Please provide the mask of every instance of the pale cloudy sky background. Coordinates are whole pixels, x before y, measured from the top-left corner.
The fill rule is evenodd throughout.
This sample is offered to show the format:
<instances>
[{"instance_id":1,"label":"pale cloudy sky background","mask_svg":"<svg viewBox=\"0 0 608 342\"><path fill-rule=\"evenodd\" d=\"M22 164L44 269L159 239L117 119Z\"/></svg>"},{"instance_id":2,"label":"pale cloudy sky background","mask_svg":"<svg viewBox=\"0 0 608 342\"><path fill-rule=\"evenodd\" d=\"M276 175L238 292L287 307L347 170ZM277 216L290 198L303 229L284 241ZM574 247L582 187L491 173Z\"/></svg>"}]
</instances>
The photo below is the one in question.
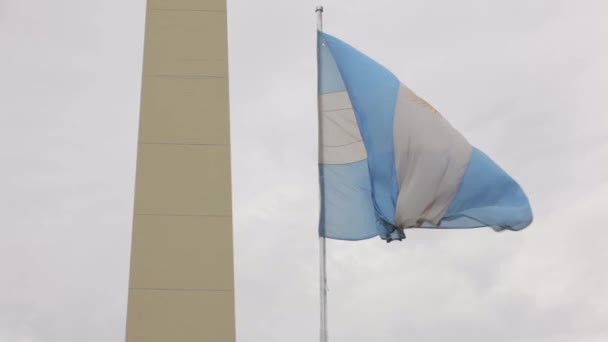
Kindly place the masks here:
<instances>
[{"instance_id":1,"label":"pale cloudy sky background","mask_svg":"<svg viewBox=\"0 0 608 342\"><path fill-rule=\"evenodd\" d=\"M608 13L608 4L602 0L419 0L395 1L325 0L325 30L349 42L392 70L401 80L441 111L471 142L488 153L524 186L532 203L537 221L525 232L496 234L490 230L444 231L410 231L405 242L387 244L377 239L359 242L329 242L330 332L331 341L374 342L413 341L608 342L608 235L603 217L608 207L608 112L607 27L601 23ZM0 0L0 305L0 342L122 341L124 337L144 21L145 0L55 1ZM277 341L314 342L318 335L318 258L316 228L318 214L315 64L315 1L232 0L228 2L237 318L238 342Z\"/></svg>"}]
</instances>

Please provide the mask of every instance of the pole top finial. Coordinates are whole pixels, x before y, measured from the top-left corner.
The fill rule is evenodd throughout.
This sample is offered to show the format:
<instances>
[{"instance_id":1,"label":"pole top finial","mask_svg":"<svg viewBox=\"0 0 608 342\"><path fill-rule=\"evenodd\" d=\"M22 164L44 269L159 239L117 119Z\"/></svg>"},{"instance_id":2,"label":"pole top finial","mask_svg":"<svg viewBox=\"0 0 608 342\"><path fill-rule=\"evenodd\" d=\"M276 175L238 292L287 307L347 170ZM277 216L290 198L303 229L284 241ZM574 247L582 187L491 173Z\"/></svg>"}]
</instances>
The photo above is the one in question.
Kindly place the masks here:
<instances>
[{"instance_id":1,"label":"pole top finial","mask_svg":"<svg viewBox=\"0 0 608 342\"><path fill-rule=\"evenodd\" d=\"M323 12L323 6L316 6L315 12Z\"/></svg>"}]
</instances>

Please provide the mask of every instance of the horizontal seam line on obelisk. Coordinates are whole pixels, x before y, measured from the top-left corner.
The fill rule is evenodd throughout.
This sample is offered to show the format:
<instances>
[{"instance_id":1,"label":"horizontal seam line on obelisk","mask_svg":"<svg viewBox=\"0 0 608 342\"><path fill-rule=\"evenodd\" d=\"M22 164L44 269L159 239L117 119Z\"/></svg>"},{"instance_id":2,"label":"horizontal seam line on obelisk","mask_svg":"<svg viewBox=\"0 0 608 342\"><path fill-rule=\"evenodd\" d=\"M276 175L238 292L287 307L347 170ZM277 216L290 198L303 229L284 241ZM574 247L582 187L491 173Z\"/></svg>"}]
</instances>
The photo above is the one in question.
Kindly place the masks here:
<instances>
[{"instance_id":1,"label":"horizontal seam line on obelisk","mask_svg":"<svg viewBox=\"0 0 608 342\"><path fill-rule=\"evenodd\" d=\"M229 79L225 76L217 76L209 75L211 76L203 75L180 75L160 74L144 74L143 77L149 77L168 78L189 79Z\"/></svg>"},{"instance_id":2,"label":"horizontal seam line on obelisk","mask_svg":"<svg viewBox=\"0 0 608 342\"><path fill-rule=\"evenodd\" d=\"M190 289L170 288L129 288L129 290L141 290L162 291L185 291L214 292L234 292L234 289Z\"/></svg>"},{"instance_id":3,"label":"horizontal seam line on obelisk","mask_svg":"<svg viewBox=\"0 0 608 342\"><path fill-rule=\"evenodd\" d=\"M232 217L232 215L227 215L207 214L141 214L135 213L132 215L139 216L179 216L198 217Z\"/></svg>"},{"instance_id":4,"label":"horizontal seam line on obelisk","mask_svg":"<svg viewBox=\"0 0 608 342\"><path fill-rule=\"evenodd\" d=\"M209 61L224 62L228 62L228 58L178 58L180 59L176 59L176 61L183 61L187 62L198 61Z\"/></svg>"},{"instance_id":5,"label":"horizontal seam line on obelisk","mask_svg":"<svg viewBox=\"0 0 608 342\"><path fill-rule=\"evenodd\" d=\"M158 142L138 142L138 144L147 145L176 145L195 146L229 146L229 144L213 144L193 143L176 143Z\"/></svg>"},{"instance_id":6,"label":"horizontal seam line on obelisk","mask_svg":"<svg viewBox=\"0 0 608 342\"><path fill-rule=\"evenodd\" d=\"M348 107L346 108L342 108L327 110L322 110L321 113L327 113L339 111L349 110L354 111L352 107Z\"/></svg>"},{"instance_id":7,"label":"horizontal seam line on obelisk","mask_svg":"<svg viewBox=\"0 0 608 342\"><path fill-rule=\"evenodd\" d=\"M149 7L148 10L165 11L171 11L190 12L209 12L226 13L226 10L216 10L196 9L189 9L169 8L157 8Z\"/></svg>"}]
</instances>

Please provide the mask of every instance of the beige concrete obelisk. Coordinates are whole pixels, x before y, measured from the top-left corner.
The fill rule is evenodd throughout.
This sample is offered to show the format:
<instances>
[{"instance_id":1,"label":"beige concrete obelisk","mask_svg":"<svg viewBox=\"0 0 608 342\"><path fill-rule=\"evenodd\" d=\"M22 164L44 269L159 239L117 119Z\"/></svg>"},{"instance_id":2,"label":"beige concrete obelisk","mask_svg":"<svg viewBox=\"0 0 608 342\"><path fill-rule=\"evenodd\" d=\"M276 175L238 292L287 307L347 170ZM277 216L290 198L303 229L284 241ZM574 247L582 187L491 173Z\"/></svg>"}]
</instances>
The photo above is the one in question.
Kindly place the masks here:
<instances>
[{"instance_id":1,"label":"beige concrete obelisk","mask_svg":"<svg viewBox=\"0 0 608 342\"><path fill-rule=\"evenodd\" d=\"M127 342L233 342L235 338L230 166L226 0L148 0L147 7L140 122L138 148L132 247L126 337Z\"/></svg>"}]
</instances>

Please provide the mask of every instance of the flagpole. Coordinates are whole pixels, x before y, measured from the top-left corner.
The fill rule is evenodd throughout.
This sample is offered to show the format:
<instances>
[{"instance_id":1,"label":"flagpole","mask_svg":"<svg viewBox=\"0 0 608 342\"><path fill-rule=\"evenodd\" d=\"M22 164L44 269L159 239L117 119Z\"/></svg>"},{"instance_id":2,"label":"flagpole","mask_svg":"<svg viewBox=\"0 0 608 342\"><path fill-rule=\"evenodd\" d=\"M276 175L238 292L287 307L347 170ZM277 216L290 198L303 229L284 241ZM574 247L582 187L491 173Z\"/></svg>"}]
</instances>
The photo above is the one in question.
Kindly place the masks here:
<instances>
[{"instance_id":1,"label":"flagpole","mask_svg":"<svg viewBox=\"0 0 608 342\"><path fill-rule=\"evenodd\" d=\"M320 342L328 342L327 319L327 284L326 261L326 241L324 236L320 235L319 237L320 269ZM322 32L322 22L323 6L317 6L315 10L317 17L317 30Z\"/></svg>"}]
</instances>

